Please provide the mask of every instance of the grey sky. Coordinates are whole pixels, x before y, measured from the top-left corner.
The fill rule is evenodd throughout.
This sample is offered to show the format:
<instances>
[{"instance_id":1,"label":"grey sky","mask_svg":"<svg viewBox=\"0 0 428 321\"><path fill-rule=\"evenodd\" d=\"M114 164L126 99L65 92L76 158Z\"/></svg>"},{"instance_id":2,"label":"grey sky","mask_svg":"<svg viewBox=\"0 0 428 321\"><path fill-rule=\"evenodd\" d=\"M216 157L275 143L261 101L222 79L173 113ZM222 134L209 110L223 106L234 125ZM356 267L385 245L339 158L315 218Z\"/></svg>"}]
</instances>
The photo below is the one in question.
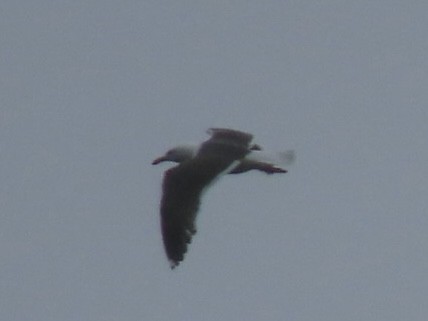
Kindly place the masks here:
<instances>
[{"instance_id":1,"label":"grey sky","mask_svg":"<svg viewBox=\"0 0 428 321\"><path fill-rule=\"evenodd\" d=\"M336 321L351 320L379 321L426 320L428 313L428 215L428 168L428 62L428 2L422 1L57 1L3 1L0 5L0 100L0 320L96 320L315 320ZM270 150L296 149L298 159L285 176L267 177L260 173L222 178L205 196L198 220L198 230L185 261L171 272L163 252L159 230L158 206L162 173L169 166L152 167L149 162L175 144L207 139L205 130L213 125L251 131L259 144Z\"/></svg>"}]
</instances>

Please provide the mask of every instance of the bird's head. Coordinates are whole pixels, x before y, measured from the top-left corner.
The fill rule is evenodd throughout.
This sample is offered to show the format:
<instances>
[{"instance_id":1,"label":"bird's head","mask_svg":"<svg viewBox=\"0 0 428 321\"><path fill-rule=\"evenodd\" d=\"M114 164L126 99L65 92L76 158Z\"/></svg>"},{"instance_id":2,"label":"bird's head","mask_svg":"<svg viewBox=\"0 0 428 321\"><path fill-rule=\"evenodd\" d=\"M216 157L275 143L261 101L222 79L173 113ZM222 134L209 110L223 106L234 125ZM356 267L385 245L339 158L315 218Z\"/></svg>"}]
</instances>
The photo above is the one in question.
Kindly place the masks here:
<instances>
[{"instance_id":1,"label":"bird's head","mask_svg":"<svg viewBox=\"0 0 428 321\"><path fill-rule=\"evenodd\" d=\"M151 164L156 165L162 162L170 161L171 162L181 163L190 159L194 157L197 151L197 147L192 145L182 145L175 147L167 151L166 154L160 157L155 159Z\"/></svg>"}]
</instances>

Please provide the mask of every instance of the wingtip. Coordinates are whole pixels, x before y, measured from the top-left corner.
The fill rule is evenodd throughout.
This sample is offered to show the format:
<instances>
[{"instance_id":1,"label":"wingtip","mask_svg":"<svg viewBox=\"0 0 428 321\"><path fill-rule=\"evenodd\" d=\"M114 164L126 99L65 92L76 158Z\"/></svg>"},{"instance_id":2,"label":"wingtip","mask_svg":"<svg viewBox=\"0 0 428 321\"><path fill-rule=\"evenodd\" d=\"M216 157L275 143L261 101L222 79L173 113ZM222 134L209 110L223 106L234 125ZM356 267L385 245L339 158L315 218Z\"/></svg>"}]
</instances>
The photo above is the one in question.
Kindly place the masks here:
<instances>
[{"instance_id":1,"label":"wingtip","mask_svg":"<svg viewBox=\"0 0 428 321\"><path fill-rule=\"evenodd\" d=\"M266 173L269 174L274 174L278 173L280 174L284 174L288 172L288 170L278 167L274 166L266 170Z\"/></svg>"},{"instance_id":2,"label":"wingtip","mask_svg":"<svg viewBox=\"0 0 428 321\"><path fill-rule=\"evenodd\" d=\"M171 270L173 270L181 263L178 261L169 261L169 265Z\"/></svg>"}]
</instances>

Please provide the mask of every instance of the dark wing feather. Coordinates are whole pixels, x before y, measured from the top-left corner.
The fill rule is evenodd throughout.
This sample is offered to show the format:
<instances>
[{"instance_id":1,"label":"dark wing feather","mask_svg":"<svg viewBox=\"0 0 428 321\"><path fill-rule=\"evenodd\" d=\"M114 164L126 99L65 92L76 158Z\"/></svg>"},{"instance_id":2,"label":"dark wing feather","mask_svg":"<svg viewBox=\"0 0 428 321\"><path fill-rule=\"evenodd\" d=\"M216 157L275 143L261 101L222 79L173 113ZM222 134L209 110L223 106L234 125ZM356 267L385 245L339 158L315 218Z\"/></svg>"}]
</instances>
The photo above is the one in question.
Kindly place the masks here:
<instances>
[{"instance_id":1,"label":"dark wing feather","mask_svg":"<svg viewBox=\"0 0 428 321\"><path fill-rule=\"evenodd\" d=\"M206 132L212 136L207 142L219 142L230 145L234 145L246 146L248 147L254 135L240 131L224 128L211 128Z\"/></svg>"},{"instance_id":2,"label":"dark wing feather","mask_svg":"<svg viewBox=\"0 0 428 321\"><path fill-rule=\"evenodd\" d=\"M226 159L217 158L215 159L195 158L171 169L167 171L164 176L163 187L163 194L161 202L161 226L164 245L167 256L170 261L172 269L176 266L184 259L184 255L187 251L187 247L196 231L195 221L197 212L199 208L201 195L203 191L217 176L221 172L229 166L231 162Z\"/></svg>"},{"instance_id":3,"label":"dark wing feather","mask_svg":"<svg viewBox=\"0 0 428 321\"><path fill-rule=\"evenodd\" d=\"M230 163L235 160L239 160L247 155L250 150L250 146L249 145L253 137L251 134L230 129L218 128L212 128L207 131L212 137L202 144L196 156L207 157L218 157L227 158Z\"/></svg>"}]
</instances>

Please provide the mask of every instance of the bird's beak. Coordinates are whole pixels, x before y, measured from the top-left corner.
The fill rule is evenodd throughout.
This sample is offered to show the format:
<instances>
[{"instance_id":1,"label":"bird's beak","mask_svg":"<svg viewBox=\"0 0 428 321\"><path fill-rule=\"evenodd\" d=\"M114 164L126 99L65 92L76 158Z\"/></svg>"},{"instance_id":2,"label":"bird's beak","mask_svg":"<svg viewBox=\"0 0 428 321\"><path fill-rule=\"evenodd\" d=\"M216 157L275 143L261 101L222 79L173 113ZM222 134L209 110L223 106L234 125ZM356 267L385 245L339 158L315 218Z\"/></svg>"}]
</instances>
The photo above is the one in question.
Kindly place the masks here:
<instances>
[{"instance_id":1,"label":"bird's beak","mask_svg":"<svg viewBox=\"0 0 428 321\"><path fill-rule=\"evenodd\" d=\"M152 165L156 165L162 162L166 161L168 160L164 157L166 156L162 156L158 158L154 160L153 159Z\"/></svg>"}]
</instances>

